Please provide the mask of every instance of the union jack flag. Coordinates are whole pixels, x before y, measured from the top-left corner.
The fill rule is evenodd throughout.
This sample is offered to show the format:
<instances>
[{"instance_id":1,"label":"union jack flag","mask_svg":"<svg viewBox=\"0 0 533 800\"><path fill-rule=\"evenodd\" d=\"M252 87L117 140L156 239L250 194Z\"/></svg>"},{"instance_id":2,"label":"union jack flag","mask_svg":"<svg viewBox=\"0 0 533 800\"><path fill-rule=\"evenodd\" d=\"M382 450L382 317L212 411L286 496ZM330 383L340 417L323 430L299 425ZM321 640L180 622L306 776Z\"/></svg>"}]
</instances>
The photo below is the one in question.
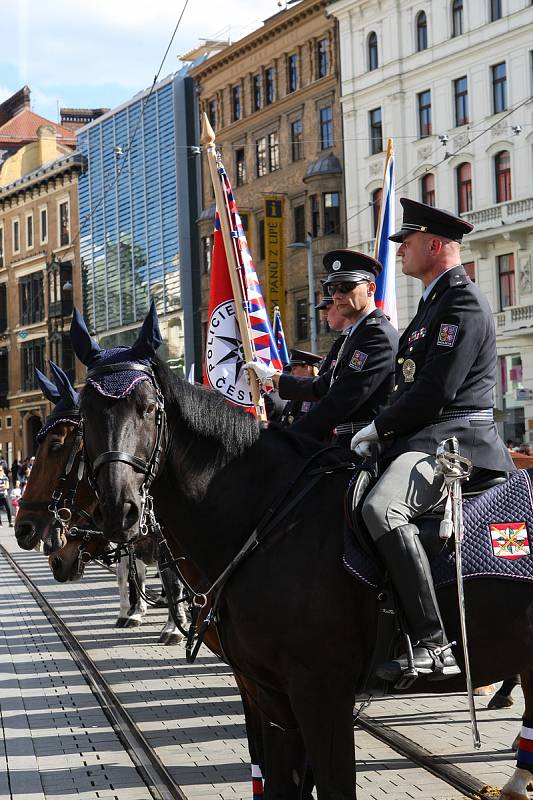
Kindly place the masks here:
<instances>
[{"instance_id":1,"label":"union jack flag","mask_svg":"<svg viewBox=\"0 0 533 800\"><path fill-rule=\"evenodd\" d=\"M223 393L228 400L249 409L254 406L247 377L243 369L244 357L241 337L235 314L235 304L220 222L220 214L226 214L228 218L243 303L249 322L252 347L255 356L278 370L282 370L282 364L249 248L229 179L223 166L219 166L218 173L223 189L225 209L217 209L215 224L205 361L205 381Z\"/></svg>"}]
</instances>

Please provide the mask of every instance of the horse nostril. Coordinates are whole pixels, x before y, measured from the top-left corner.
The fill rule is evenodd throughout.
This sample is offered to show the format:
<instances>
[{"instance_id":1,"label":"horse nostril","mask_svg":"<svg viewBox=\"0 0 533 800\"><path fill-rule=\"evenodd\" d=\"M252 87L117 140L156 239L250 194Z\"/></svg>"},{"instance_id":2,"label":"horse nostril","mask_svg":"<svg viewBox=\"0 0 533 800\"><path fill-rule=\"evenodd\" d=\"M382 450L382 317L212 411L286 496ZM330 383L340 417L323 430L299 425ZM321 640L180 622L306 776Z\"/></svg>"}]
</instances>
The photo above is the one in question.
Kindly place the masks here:
<instances>
[{"instance_id":1,"label":"horse nostril","mask_svg":"<svg viewBox=\"0 0 533 800\"><path fill-rule=\"evenodd\" d=\"M15 526L15 535L18 543L21 548L31 550L35 543L34 538L35 540L36 530L34 524L30 522L18 522Z\"/></svg>"},{"instance_id":2,"label":"horse nostril","mask_svg":"<svg viewBox=\"0 0 533 800\"><path fill-rule=\"evenodd\" d=\"M139 515L137 505L133 502L125 502L123 508L123 517L124 521L123 524L124 530L127 530L133 526L137 522Z\"/></svg>"}]
</instances>

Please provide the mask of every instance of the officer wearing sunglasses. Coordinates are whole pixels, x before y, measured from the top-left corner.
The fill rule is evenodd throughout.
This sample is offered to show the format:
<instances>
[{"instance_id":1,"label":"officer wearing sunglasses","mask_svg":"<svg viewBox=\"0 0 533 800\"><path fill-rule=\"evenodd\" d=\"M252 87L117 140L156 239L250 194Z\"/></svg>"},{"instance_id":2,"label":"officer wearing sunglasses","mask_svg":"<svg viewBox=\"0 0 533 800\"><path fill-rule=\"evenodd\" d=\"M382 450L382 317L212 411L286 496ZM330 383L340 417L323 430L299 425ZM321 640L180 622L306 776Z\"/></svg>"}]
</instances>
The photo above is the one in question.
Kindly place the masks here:
<instances>
[{"instance_id":1,"label":"officer wearing sunglasses","mask_svg":"<svg viewBox=\"0 0 533 800\"><path fill-rule=\"evenodd\" d=\"M385 403L392 388L399 334L375 303L376 279L382 268L378 261L362 253L345 249L327 252L322 260L327 272L324 288L332 298L337 310L350 323L335 362L328 371L315 378L301 378L280 373L258 361L245 364L247 368L254 370L264 385L274 385L283 399L310 401L315 403L307 414L293 424L292 430L307 434L322 440L328 440L334 435L341 445L349 446L352 435L370 422Z\"/></svg>"}]
</instances>

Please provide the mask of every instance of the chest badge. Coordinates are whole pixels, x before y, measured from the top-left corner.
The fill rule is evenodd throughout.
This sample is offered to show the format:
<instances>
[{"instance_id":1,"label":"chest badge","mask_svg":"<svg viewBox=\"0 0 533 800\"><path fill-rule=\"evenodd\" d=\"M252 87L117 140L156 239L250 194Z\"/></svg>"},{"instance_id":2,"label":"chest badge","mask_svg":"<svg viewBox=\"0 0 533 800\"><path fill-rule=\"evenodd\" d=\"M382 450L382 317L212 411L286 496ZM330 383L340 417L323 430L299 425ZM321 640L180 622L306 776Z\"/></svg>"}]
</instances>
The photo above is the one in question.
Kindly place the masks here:
<instances>
[{"instance_id":1,"label":"chest badge","mask_svg":"<svg viewBox=\"0 0 533 800\"><path fill-rule=\"evenodd\" d=\"M403 364L402 368L402 372L404 377L405 382L408 383L413 382L416 369L416 363L411 359L406 359Z\"/></svg>"}]
</instances>

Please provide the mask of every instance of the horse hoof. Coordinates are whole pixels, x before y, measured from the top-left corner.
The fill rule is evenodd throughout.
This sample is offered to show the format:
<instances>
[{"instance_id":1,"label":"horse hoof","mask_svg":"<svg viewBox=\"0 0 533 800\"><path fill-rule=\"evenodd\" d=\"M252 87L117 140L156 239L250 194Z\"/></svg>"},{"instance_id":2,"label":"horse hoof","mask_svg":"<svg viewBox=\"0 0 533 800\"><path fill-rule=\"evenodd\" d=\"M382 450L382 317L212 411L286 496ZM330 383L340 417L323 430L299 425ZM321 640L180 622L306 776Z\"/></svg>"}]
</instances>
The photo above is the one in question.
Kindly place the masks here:
<instances>
[{"instance_id":1,"label":"horse hoof","mask_svg":"<svg viewBox=\"0 0 533 800\"><path fill-rule=\"evenodd\" d=\"M131 628L138 627L141 625L141 621L139 619L133 618L127 618L125 623L123 627L127 628Z\"/></svg>"},{"instance_id":2,"label":"horse hoof","mask_svg":"<svg viewBox=\"0 0 533 800\"><path fill-rule=\"evenodd\" d=\"M509 708L515 704L511 696L501 696L496 693L489 702L488 707L489 710Z\"/></svg>"},{"instance_id":3,"label":"horse hoof","mask_svg":"<svg viewBox=\"0 0 533 800\"><path fill-rule=\"evenodd\" d=\"M492 683L491 685L483 686L475 688L473 692L474 696L488 696L494 693L496 688Z\"/></svg>"},{"instance_id":4,"label":"horse hoof","mask_svg":"<svg viewBox=\"0 0 533 800\"><path fill-rule=\"evenodd\" d=\"M121 628L125 627L127 621L127 617L121 618L123 617L119 617L116 621L115 626L117 628Z\"/></svg>"},{"instance_id":5,"label":"horse hoof","mask_svg":"<svg viewBox=\"0 0 533 800\"><path fill-rule=\"evenodd\" d=\"M181 634L177 633L173 633L168 635L164 644L167 646L177 645L182 642L184 638Z\"/></svg>"}]
</instances>

